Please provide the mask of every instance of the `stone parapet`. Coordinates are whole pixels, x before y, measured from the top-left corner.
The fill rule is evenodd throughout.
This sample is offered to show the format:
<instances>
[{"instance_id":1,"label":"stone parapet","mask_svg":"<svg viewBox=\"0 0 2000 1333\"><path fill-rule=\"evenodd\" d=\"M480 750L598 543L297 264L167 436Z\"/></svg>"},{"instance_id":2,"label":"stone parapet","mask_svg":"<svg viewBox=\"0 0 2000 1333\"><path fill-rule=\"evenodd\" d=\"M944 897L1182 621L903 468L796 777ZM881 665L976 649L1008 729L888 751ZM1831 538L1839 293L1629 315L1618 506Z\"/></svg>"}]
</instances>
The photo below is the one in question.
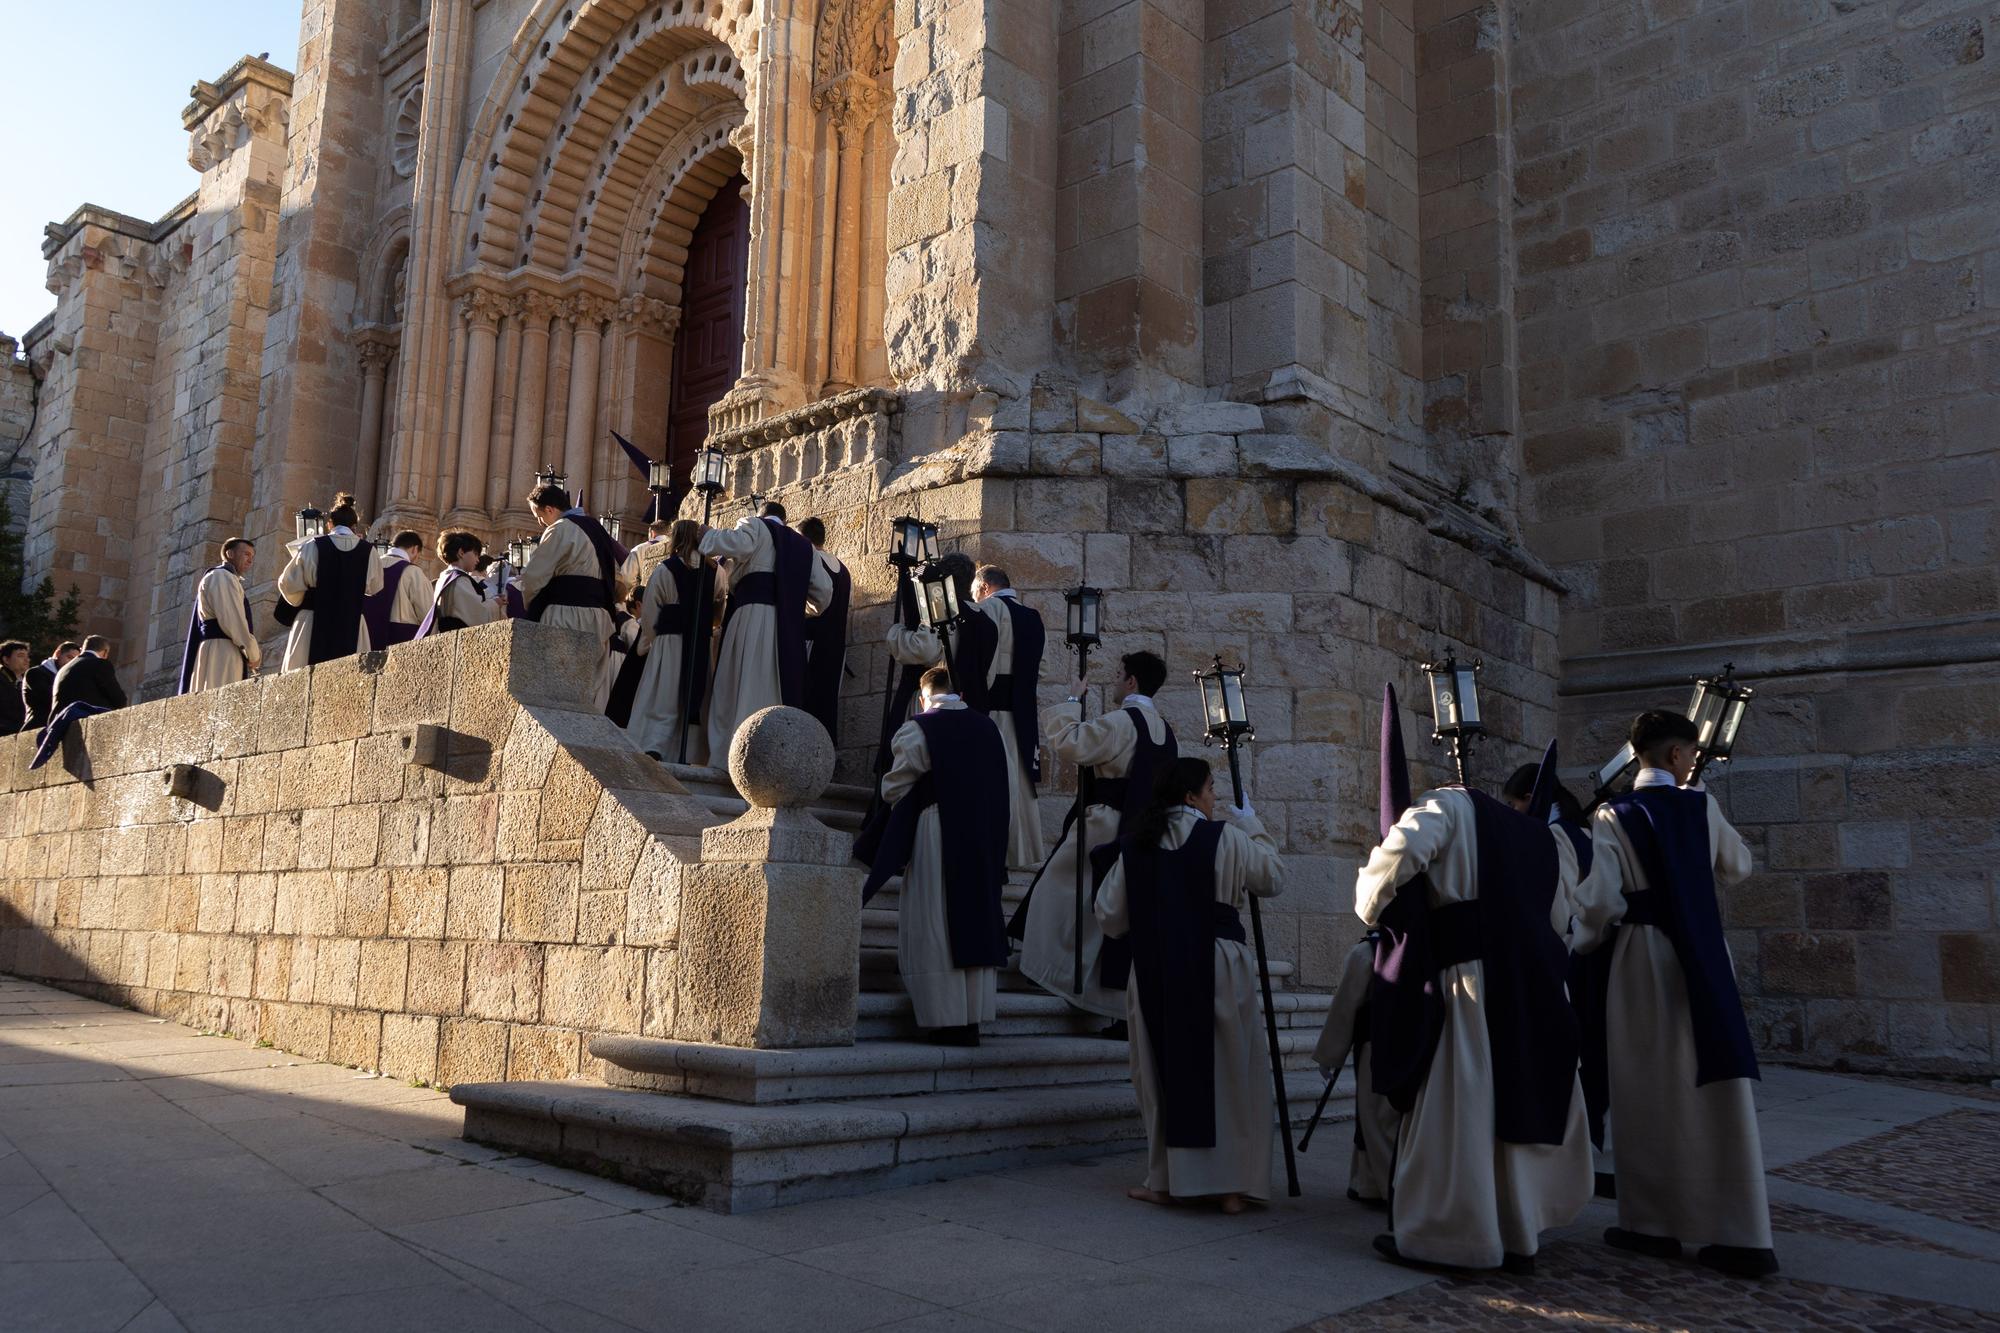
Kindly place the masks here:
<instances>
[{"instance_id":1,"label":"stone parapet","mask_svg":"<svg viewBox=\"0 0 2000 1333\"><path fill-rule=\"evenodd\" d=\"M206 1028L259 1038L304 1055L435 1082L577 1076L590 1037L605 1033L716 1041L719 1022L706 1003L732 962L682 900L703 878L701 838L717 817L588 705L585 636L511 621L93 717L75 727L56 761L31 771L32 736L0 741L0 968ZM851 932L845 946L844 1004L807 1039L851 1042L857 944ZM858 895L858 871L814 867L849 905Z\"/></svg>"}]
</instances>

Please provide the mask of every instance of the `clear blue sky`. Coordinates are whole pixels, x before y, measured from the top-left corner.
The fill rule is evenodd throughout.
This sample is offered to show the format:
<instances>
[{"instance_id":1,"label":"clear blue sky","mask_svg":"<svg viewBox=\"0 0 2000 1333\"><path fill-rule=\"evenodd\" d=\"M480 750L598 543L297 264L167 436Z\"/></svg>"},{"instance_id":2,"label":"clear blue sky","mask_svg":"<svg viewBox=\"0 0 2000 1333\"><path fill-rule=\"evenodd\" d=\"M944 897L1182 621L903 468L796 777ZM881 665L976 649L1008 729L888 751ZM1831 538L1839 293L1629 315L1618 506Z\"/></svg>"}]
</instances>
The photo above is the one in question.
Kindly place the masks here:
<instances>
[{"instance_id":1,"label":"clear blue sky","mask_svg":"<svg viewBox=\"0 0 2000 1333\"><path fill-rule=\"evenodd\" d=\"M0 82L8 112L0 131L0 330L18 337L54 307L40 250L43 227L88 202L151 220L195 189L199 177L187 163L187 135L179 120L195 80L216 78L243 55L264 53L286 70L295 67L301 6L297 0L100 0L90 5L13 0L4 4L4 38L0 40Z\"/></svg>"}]
</instances>

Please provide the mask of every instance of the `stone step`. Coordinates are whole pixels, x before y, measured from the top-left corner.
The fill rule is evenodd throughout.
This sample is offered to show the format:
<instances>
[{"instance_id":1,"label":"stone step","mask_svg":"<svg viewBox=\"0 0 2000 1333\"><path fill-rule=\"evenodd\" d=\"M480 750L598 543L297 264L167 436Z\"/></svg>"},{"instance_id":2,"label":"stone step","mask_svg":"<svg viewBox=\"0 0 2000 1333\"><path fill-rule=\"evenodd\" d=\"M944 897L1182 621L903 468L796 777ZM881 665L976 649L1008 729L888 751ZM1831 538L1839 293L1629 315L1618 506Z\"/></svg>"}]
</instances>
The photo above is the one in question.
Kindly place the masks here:
<instances>
[{"instance_id":1,"label":"stone step","mask_svg":"<svg viewBox=\"0 0 2000 1333\"><path fill-rule=\"evenodd\" d=\"M808 812L827 826L850 834L858 832L863 820L863 813L845 806L816 803L807 807ZM696 797L713 813L725 820L734 820L750 809L747 802L733 795L696 793Z\"/></svg>"},{"instance_id":2,"label":"stone step","mask_svg":"<svg viewBox=\"0 0 2000 1333\"><path fill-rule=\"evenodd\" d=\"M601 1036L592 1040L589 1052L601 1061L601 1074L606 1084L654 1092L755 1104L806 1101L843 1101L857 1098L1127 1081L1130 1061L1125 1043L1092 1036L998 1036L975 1047L943 1047L920 1041L871 1040L848 1047L782 1049L741 1048L645 1037ZM1290 1066L1308 1064L1318 1031L1295 1029L1279 1033L1280 1048Z\"/></svg>"},{"instance_id":3,"label":"stone step","mask_svg":"<svg viewBox=\"0 0 2000 1333\"><path fill-rule=\"evenodd\" d=\"M888 991L900 992L902 987L892 935L887 942L875 944L863 941L860 960L860 988L863 993ZM1270 961L1271 981L1274 994L1285 991L1288 979L1295 973L1294 965L1288 960L1274 959ZM1010 968L1000 972L999 984L1002 991L1031 989L1039 991L1039 987Z\"/></svg>"},{"instance_id":4,"label":"stone step","mask_svg":"<svg viewBox=\"0 0 2000 1333\"><path fill-rule=\"evenodd\" d=\"M998 1018L981 1026L983 1037L1049 1035L1090 1035L1105 1026L1107 1018L1075 1009L1063 999L1036 988L1028 991L1003 991L997 999ZM858 998L856 1036L861 1042L889 1038L906 1039L919 1035L908 996L900 992L863 992ZM1273 1002L1280 1030L1299 1029L1317 1036L1333 1001L1330 995L1274 991Z\"/></svg>"},{"instance_id":5,"label":"stone step","mask_svg":"<svg viewBox=\"0 0 2000 1333\"><path fill-rule=\"evenodd\" d=\"M670 764L663 765L667 772L692 794L699 796L720 795L741 800L726 770L719 767ZM863 813L873 796L872 787L833 782L815 804Z\"/></svg>"},{"instance_id":6,"label":"stone step","mask_svg":"<svg viewBox=\"0 0 2000 1333\"><path fill-rule=\"evenodd\" d=\"M934 1181L972 1173L1055 1163L1119 1152L1144 1139L1131 1088L1125 1082L941 1093L927 1096L755 1105L693 1097L672 1097L576 1082L517 1082L456 1085L450 1097L466 1109L465 1138L624 1180L716 1211L737 1212ZM1300 1133L1325 1084L1316 1072L1294 1072L1286 1080L1295 1134ZM1344 1154L1343 1132L1328 1122L1352 1120L1350 1089L1344 1084L1331 1101L1315 1143ZM1282 1169L1273 1143L1273 1187L1284 1189Z\"/></svg>"}]
</instances>

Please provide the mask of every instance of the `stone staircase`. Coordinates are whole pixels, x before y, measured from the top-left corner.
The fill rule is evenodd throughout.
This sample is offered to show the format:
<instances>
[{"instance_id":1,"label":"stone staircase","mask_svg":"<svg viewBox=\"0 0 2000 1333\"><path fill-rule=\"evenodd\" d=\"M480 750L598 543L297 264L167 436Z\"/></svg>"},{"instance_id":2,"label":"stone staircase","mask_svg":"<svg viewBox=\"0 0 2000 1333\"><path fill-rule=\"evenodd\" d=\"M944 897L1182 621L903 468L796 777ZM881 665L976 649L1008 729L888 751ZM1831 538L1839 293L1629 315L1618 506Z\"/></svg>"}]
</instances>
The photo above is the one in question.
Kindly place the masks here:
<instances>
[{"instance_id":1,"label":"stone staircase","mask_svg":"<svg viewBox=\"0 0 2000 1333\"><path fill-rule=\"evenodd\" d=\"M500 1083L453 1089L466 1111L466 1136L618 1176L721 1211L739 1211L932 1180L971 1172L1098 1155L1144 1141L1129 1078L1128 1046L1096 1035L1106 1020L1074 1009L1010 968L1002 972L997 1020L982 1026L981 1046L945 1048L921 1040L895 964L900 880L892 880L863 910L854 1046L773 1051L633 1036L605 1036L591 1042L604 1084ZM1331 997L1286 989L1293 964L1273 959L1273 999L1296 1133L1325 1086L1309 1060ZM721 769L668 766L669 773L722 819L734 819L748 808ZM846 833L860 828L870 789L837 783L808 809L825 824ZM1016 872L1004 890L1010 915L1032 875ZM1351 1098L1341 1093L1327 1109L1331 1120L1351 1117Z\"/></svg>"}]
</instances>

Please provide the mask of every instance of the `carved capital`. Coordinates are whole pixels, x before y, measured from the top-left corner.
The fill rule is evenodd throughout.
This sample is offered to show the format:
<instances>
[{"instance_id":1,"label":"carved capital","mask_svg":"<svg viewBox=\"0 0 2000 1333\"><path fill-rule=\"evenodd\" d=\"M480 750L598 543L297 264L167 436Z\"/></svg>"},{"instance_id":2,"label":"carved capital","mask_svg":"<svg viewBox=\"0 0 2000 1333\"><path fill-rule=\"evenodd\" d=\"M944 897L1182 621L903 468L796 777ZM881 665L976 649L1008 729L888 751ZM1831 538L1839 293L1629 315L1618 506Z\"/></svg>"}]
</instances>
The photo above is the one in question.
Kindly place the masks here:
<instances>
[{"instance_id":1,"label":"carved capital","mask_svg":"<svg viewBox=\"0 0 2000 1333\"><path fill-rule=\"evenodd\" d=\"M517 309L516 301L506 295L481 287L463 293L460 299L460 306L472 328L494 329L503 318Z\"/></svg>"},{"instance_id":2,"label":"carved capital","mask_svg":"<svg viewBox=\"0 0 2000 1333\"><path fill-rule=\"evenodd\" d=\"M614 302L593 293L578 293L568 298L565 303L565 313L581 327L601 323L611 318L615 311Z\"/></svg>"},{"instance_id":3,"label":"carved capital","mask_svg":"<svg viewBox=\"0 0 2000 1333\"><path fill-rule=\"evenodd\" d=\"M728 140L737 151L741 160L743 174L747 180L753 177L753 153L755 142L755 131L752 122L747 119L729 131Z\"/></svg>"},{"instance_id":4,"label":"carved capital","mask_svg":"<svg viewBox=\"0 0 2000 1333\"><path fill-rule=\"evenodd\" d=\"M542 322L562 312L560 300L540 290L528 290L519 297L521 313L531 322Z\"/></svg>"},{"instance_id":5,"label":"carved capital","mask_svg":"<svg viewBox=\"0 0 2000 1333\"><path fill-rule=\"evenodd\" d=\"M662 338L669 337L677 331L681 314L681 309L656 298L634 295L620 301L617 308L617 317L639 333Z\"/></svg>"},{"instance_id":6,"label":"carved capital","mask_svg":"<svg viewBox=\"0 0 2000 1333\"><path fill-rule=\"evenodd\" d=\"M370 325L355 329L351 336L364 374L382 374L399 347L401 334L398 330L377 325Z\"/></svg>"},{"instance_id":7,"label":"carved capital","mask_svg":"<svg viewBox=\"0 0 2000 1333\"><path fill-rule=\"evenodd\" d=\"M827 112L844 148L873 124L887 104L887 96L879 83L871 77L848 70L816 90L813 96L813 107Z\"/></svg>"}]
</instances>

